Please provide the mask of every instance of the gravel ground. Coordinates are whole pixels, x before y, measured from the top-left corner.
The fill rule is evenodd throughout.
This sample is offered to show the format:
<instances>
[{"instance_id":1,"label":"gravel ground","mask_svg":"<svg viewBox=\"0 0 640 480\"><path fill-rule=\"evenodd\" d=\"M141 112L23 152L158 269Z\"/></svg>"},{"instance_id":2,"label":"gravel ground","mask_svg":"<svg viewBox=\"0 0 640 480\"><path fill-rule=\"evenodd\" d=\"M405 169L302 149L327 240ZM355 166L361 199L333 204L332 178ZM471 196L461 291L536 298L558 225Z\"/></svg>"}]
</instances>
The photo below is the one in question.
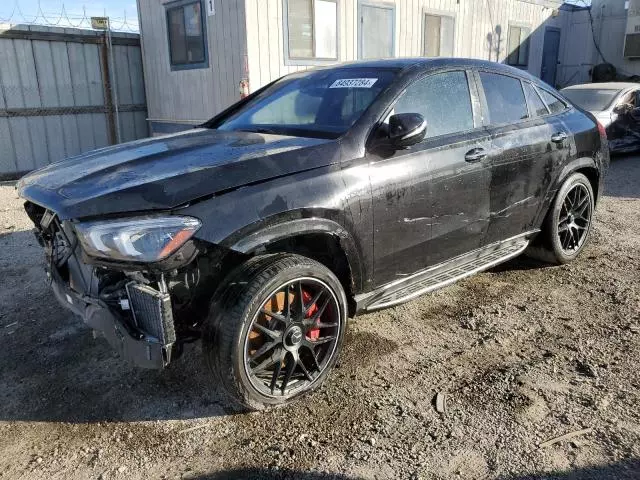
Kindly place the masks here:
<instances>
[{"instance_id":1,"label":"gravel ground","mask_svg":"<svg viewBox=\"0 0 640 480\"><path fill-rule=\"evenodd\" d=\"M44 282L40 249L31 236L29 222L10 183L0 187L0 479L74 479L371 478L535 478L640 478L640 170L640 157L614 158L591 242L577 262L565 267L547 267L522 258L402 306L355 319L350 323L341 362L323 388L293 406L255 414L228 415L208 377L195 346L165 372L138 370L118 358L77 319L59 307ZM584 428L591 431L541 449L540 442ZM438 414L433 403L437 392L447 396L446 412Z\"/></svg>"}]
</instances>

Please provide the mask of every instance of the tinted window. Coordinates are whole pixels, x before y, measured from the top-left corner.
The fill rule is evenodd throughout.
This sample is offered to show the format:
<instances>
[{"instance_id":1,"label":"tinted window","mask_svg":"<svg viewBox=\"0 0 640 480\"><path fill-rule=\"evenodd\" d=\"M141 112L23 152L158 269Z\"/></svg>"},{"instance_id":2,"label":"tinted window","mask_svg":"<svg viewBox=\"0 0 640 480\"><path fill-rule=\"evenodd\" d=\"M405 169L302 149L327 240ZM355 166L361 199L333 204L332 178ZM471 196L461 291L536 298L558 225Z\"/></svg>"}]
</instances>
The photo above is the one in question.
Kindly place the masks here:
<instances>
[{"instance_id":1,"label":"tinted window","mask_svg":"<svg viewBox=\"0 0 640 480\"><path fill-rule=\"evenodd\" d=\"M550 93L545 90L539 90L542 97L552 114L554 114L563 111L566 107L564 103L559 99Z\"/></svg>"},{"instance_id":2,"label":"tinted window","mask_svg":"<svg viewBox=\"0 0 640 480\"><path fill-rule=\"evenodd\" d=\"M445 134L469 130L474 127L472 109L467 77L464 71L456 71L432 75L419 80L410 86L396 103L393 113L420 113L427 120L427 137L433 137Z\"/></svg>"},{"instance_id":3,"label":"tinted window","mask_svg":"<svg viewBox=\"0 0 640 480\"><path fill-rule=\"evenodd\" d=\"M201 3L199 1L172 8L167 10L168 28L171 65L175 67L186 66L207 66L203 64L206 61L205 40L202 21Z\"/></svg>"},{"instance_id":4,"label":"tinted window","mask_svg":"<svg viewBox=\"0 0 640 480\"><path fill-rule=\"evenodd\" d=\"M523 83L526 96L532 111L533 116L540 116L545 115L549 113L544 103L532 85L526 82Z\"/></svg>"},{"instance_id":5,"label":"tinted window","mask_svg":"<svg viewBox=\"0 0 640 480\"><path fill-rule=\"evenodd\" d=\"M500 124L517 122L528 117L528 111L523 91L520 80L515 78L497 74L481 72L480 76L488 106L490 123L494 125Z\"/></svg>"}]
</instances>

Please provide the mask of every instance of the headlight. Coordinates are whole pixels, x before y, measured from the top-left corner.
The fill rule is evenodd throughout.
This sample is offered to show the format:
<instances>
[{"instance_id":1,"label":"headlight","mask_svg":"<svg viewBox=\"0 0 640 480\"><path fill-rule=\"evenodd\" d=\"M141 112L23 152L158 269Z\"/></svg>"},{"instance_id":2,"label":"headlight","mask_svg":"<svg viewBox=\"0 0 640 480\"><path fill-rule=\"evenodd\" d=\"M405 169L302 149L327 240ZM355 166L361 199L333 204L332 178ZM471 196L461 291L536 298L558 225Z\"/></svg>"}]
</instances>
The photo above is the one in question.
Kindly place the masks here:
<instances>
[{"instance_id":1,"label":"headlight","mask_svg":"<svg viewBox=\"0 0 640 480\"><path fill-rule=\"evenodd\" d=\"M81 244L87 254L91 256L119 260L145 262L152 262L162 260L173 253L192 237L201 225L199 220L191 217L179 216L148 216L125 219L88 222L76 224L75 229Z\"/></svg>"}]
</instances>

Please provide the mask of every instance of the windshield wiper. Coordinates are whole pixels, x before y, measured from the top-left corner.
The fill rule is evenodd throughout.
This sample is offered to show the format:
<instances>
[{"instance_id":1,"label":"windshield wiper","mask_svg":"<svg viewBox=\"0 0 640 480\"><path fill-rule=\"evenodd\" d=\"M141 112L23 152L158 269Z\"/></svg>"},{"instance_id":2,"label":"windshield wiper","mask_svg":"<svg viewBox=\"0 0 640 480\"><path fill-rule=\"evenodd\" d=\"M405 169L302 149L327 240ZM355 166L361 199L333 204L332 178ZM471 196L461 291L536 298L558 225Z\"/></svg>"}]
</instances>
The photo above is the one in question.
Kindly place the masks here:
<instances>
[{"instance_id":1,"label":"windshield wiper","mask_svg":"<svg viewBox=\"0 0 640 480\"><path fill-rule=\"evenodd\" d=\"M256 127L254 128L248 128L238 129L237 131L247 132L252 133L273 134L279 134L276 130L268 128L260 127Z\"/></svg>"}]
</instances>

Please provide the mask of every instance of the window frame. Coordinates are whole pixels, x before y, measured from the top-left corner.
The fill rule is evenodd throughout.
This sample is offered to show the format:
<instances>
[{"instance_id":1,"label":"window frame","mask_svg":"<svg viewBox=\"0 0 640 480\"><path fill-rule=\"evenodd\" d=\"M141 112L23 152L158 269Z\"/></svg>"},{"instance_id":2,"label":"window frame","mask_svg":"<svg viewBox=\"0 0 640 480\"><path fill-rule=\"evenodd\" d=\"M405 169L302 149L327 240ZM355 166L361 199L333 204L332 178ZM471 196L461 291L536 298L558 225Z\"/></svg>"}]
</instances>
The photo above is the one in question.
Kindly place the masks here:
<instances>
[{"instance_id":1,"label":"window frame","mask_svg":"<svg viewBox=\"0 0 640 480\"><path fill-rule=\"evenodd\" d=\"M529 115L529 119L543 118L552 114L548 106L540 94L534 83L526 80L521 80L522 86L525 96L525 100L527 104ZM530 102L525 90L525 85L528 84L532 88L534 92L538 97L546 109L547 113L543 115L535 115L535 112L533 106Z\"/></svg>"},{"instance_id":2,"label":"window frame","mask_svg":"<svg viewBox=\"0 0 640 480\"><path fill-rule=\"evenodd\" d=\"M363 45L363 34L361 18L362 18L362 6L386 9L392 11L392 57L397 57L397 48L396 35L397 31L396 24L397 19L396 12L396 4L386 1L364 0L358 0L357 11L357 17L358 53L358 59L363 59L362 55Z\"/></svg>"},{"instance_id":3,"label":"window frame","mask_svg":"<svg viewBox=\"0 0 640 480\"><path fill-rule=\"evenodd\" d=\"M523 78L501 71L481 68L474 70L475 79L482 106L482 113L483 123L485 127L493 128L496 127L503 127L506 125L518 125L522 123L530 121L535 118L544 118L542 117L532 117L529 108L529 103L526 97L526 92L524 91ZM480 76L481 73L485 73L504 76L518 81L524 98L527 111L527 118L518 120L517 122L505 122L498 124L492 124L490 118L490 111L483 85ZM539 96L549 111L550 109L540 94ZM532 83L533 87L537 87L536 85Z\"/></svg>"},{"instance_id":4,"label":"window frame","mask_svg":"<svg viewBox=\"0 0 640 480\"><path fill-rule=\"evenodd\" d=\"M539 96L545 105L549 112L548 116L559 115L564 113L572 107L566 101L556 94L553 93L548 90L537 85L533 84L534 88L538 91ZM540 94L540 91L544 91L555 98L564 105L564 110L557 112L552 112L548 104L545 100L542 94Z\"/></svg>"},{"instance_id":5,"label":"window frame","mask_svg":"<svg viewBox=\"0 0 640 480\"><path fill-rule=\"evenodd\" d=\"M207 25L207 17L205 14L205 6L202 0L176 0L163 4L165 11L165 20L167 44L169 59L169 63L171 71L176 71L209 68L209 63ZM202 37L204 56L204 60L200 62L184 63L174 63L171 54L171 42L170 27L169 12L175 9L186 7L193 4L200 4L200 17L202 32Z\"/></svg>"},{"instance_id":6,"label":"window frame","mask_svg":"<svg viewBox=\"0 0 640 480\"><path fill-rule=\"evenodd\" d=\"M511 37L512 28L518 28L520 33L520 38L522 34L521 29L528 29L527 44L527 50L526 63L522 64L518 63L510 63L509 59L511 56L511 52L507 52L505 60L505 64L512 66L519 69L528 70L530 62L531 52L531 37L533 33L531 25L525 23L508 21L507 44L507 49L509 48ZM520 55L519 55L521 43L519 43L518 50L518 60Z\"/></svg>"},{"instance_id":7,"label":"window frame","mask_svg":"<svg viewBox=\"0 0 640 480\"><path fill-rule=\"evenodd\" d=\"M340 0L322 0L324 1L336 3L336 58L294 57L290 56L289 35L289 24L288 20L289 14L289 0L282 0L283 24L283 32L284 64L287 66L320 66L339 62L341 57L340 52L340 27L341 23L340 6ZM312 0L312 27L315 22L315 4L316 0ZM314 52L315 50L315 31L312 38Z\"/></svg>"},{"instance_id":8,"label":"window frame","mask_svg":"<svg viewBox=\"0 0 640 480\"><path fill-rule=\"evenodd\" d=\"M456 48L457 18L457 12L435 9L428 7L423 7L421 15L421 28L422 29L420 54L426 58L442 58L442 40L440 43L440 51L438 56L434 57L427 57L425 51L426 29L426 15L441 17L449 17L453 22L452 54L453 58L456 54ZM441 24L441 33L442 31L442 22Z\"/></svg>"}]
</instances>

